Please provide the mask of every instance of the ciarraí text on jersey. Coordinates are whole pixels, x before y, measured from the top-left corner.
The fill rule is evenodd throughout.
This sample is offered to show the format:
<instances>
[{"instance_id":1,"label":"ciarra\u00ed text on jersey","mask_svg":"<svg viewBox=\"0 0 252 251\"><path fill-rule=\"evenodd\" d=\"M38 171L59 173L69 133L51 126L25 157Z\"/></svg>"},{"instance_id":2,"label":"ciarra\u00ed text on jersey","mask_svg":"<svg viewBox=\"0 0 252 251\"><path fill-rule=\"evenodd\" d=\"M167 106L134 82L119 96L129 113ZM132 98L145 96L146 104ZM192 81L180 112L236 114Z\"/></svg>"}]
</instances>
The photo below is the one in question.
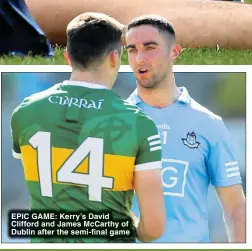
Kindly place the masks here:
<instances>
[{"instance_id":1,"label":"ciarra\u00ed text on jersey","mask_svg":"<svg viewBox=\"0 0 252 251\"><path fill-rule=\"evenodd\" d=\"M53 104L56 104L64 106L65 105L69 107L74 106L80 108L88 108L88 109L92 108L97 109L101 109L104 101L104 99L98 100L89 100L81 98L70 97L66 96L61 96L53 95L48 97L49 102Z\"/></svg>"}]
</instances>

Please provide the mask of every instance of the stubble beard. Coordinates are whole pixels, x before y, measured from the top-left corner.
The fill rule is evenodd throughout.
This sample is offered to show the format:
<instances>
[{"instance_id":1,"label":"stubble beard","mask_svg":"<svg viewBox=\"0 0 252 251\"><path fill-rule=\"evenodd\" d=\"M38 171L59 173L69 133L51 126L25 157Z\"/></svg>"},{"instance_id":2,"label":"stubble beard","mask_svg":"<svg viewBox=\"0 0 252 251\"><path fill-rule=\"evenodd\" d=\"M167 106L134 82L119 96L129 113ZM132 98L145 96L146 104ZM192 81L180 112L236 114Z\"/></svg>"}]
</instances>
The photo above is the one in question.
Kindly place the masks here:
<instances>
[{"instance_id":1,"label":"stubble beard","mask_svg":"<svg viewBox=\"0 0 252 251\"><path fill-rule=\"evenodd\" d=\"M151 78L149 79L137 79L137 84L143 88L150 89L157 89L162 85L163 81L166 77L167 75L167 71L163 72L163 74L155 75Z\"/></svg>"}]
</instances>

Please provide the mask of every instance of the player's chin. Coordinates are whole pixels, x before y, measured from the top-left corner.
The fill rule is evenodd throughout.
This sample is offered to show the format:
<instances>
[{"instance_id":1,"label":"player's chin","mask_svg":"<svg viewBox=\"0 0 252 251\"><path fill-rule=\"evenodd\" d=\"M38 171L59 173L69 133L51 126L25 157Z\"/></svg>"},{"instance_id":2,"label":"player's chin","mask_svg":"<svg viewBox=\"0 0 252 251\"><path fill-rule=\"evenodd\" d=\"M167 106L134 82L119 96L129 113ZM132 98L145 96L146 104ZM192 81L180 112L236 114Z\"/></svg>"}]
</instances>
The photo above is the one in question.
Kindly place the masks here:
<instances>
[{"instance_id":1,"label":"player's chin","mask_svg":"<svg viewBox=\"0 0 252 251\"><path fill-rule=\"evenodd\" d=\"M139 86L143 87L144 88L152 88L156 85L149 79L138 79L137 81Z\"/></svg>"}]
</instances>

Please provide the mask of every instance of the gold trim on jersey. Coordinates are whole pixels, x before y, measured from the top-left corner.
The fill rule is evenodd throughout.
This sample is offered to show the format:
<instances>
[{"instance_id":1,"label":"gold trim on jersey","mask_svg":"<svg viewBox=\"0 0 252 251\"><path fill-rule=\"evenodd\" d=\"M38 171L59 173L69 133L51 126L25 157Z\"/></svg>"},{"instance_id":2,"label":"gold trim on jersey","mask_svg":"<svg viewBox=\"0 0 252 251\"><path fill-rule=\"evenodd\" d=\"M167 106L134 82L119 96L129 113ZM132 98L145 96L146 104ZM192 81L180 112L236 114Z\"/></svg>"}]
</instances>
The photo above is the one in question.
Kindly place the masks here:
<instances>
[{"instance_id":1,"label":"gold trim on jersey","mask_svg":"<svg viewBox=\"0 0 252 251\"><path fill-rule=\"evenodd\" d=\"M124 156L108 154L105 154L104 159L104 176L112 177L114 178L114 182L113 191L124 191L133 189L133 176L135 161L135 157ZM37 163L37 151L30 146L26 145L25 146L21 146L21 150L24 169L25 177L27 181L39 181L39 177ZM70 149L52 147L52 179L54 184L65 184L67 183L58 182L56 178L57 172L70 155L74 152ZM74 172L84 173L88 173L88 156L77 168Z\"/></svg>"}]
</instances>

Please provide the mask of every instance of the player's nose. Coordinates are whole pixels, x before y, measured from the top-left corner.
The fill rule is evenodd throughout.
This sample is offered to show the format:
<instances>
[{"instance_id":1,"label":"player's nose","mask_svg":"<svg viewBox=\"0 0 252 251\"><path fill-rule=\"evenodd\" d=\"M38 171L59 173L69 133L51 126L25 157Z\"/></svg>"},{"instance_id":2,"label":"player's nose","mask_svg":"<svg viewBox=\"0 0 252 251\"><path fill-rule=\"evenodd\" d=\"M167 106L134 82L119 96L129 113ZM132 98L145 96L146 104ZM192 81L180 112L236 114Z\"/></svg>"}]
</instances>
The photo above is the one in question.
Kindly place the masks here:
<instances>
[{"instance_id":1,"label":"player's nose","mask_svg":"<svg viewBox=\"0 0 252 251\"><path fill-rule=\"evenodd\" d=\"M142 52L138 52L136 57L136 61L138 65L145 63L147 59L144 53Z\"/></svg>"}]
</instances>

